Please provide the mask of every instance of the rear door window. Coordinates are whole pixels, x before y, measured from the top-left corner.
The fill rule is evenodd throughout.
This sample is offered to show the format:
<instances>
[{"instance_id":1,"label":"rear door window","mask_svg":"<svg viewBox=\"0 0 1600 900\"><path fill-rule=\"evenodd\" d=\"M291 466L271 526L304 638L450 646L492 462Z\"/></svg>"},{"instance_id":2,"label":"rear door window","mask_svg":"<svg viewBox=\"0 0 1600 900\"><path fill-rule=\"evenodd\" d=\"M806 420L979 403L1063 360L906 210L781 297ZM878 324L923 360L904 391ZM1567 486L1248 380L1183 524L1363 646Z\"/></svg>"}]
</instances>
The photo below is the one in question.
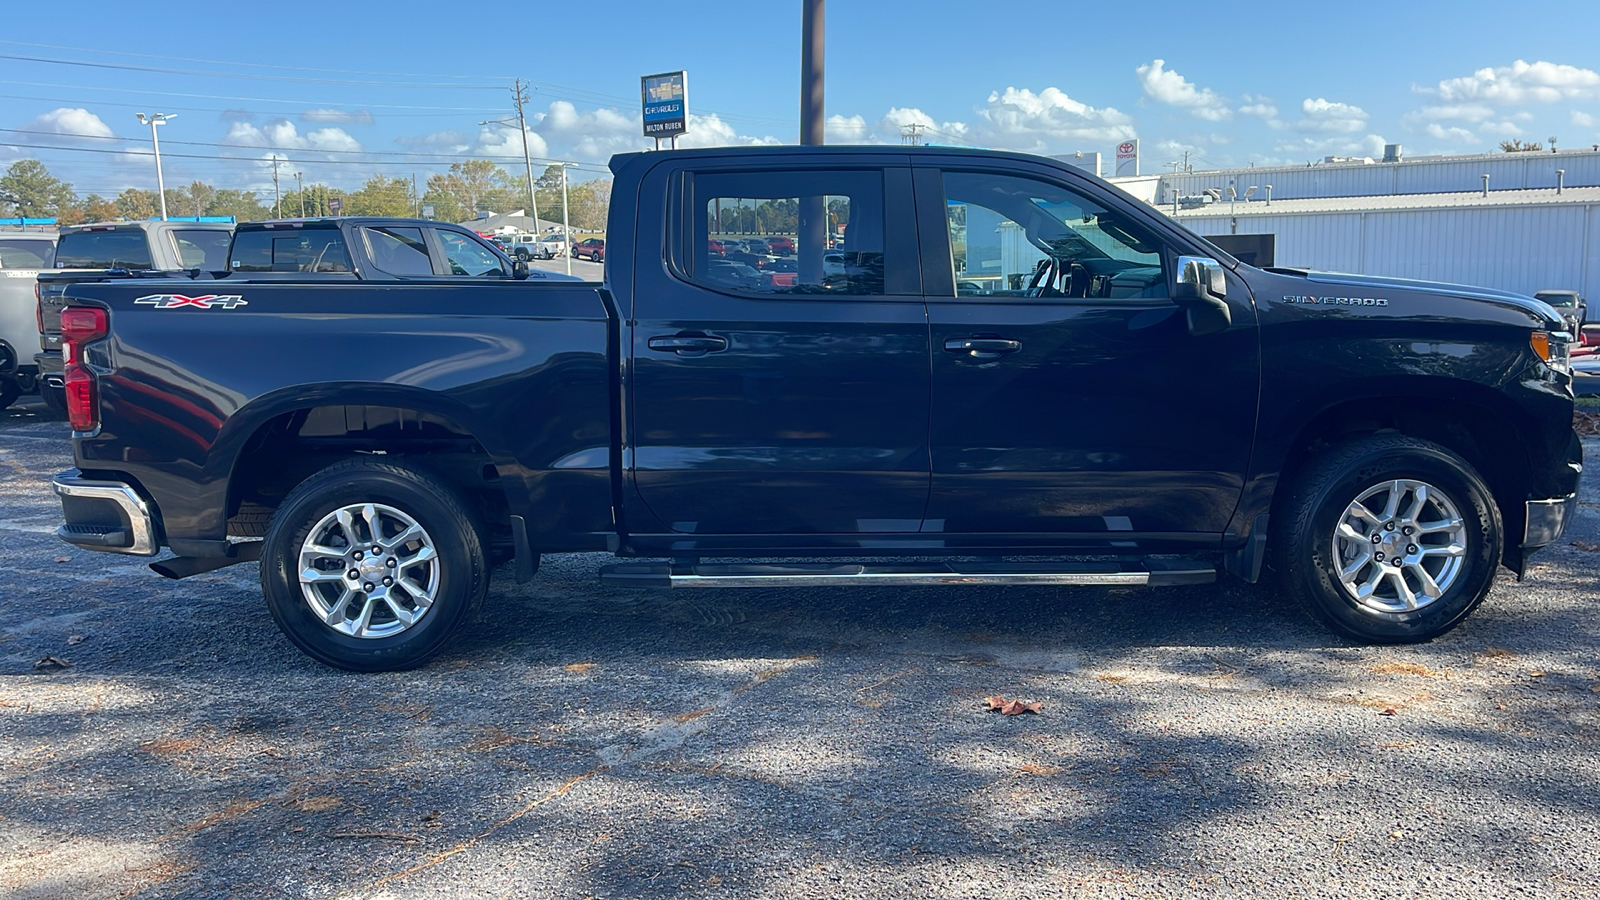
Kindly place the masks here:
<instances>
[{"instance_id":1,"label":"rear door window","mask_svg":"<svg viewBox=\"0 0 1600 900\"><path fill-rule=\"evenodd\" d=\"M41 269L51 267L54 254L54 244L47 240L0 240L0 268L11 269Z\"/></svg>"},{"instance_id":2,"label":"rear door window","mask_svg":"<svg viewBox=\"0 0 1600 900\"><path fill-rule=\"evenodd\" d=\"M743 293L788 294L883 295L885 291L885 192L882 172L873 170L767 170L735 173L697 172L687 182L688 227L675 248L682 273L690 280L709 287ZM807 234L800 221L807 215L819 216L822 221ZM914 260L889 260L888 265L914 265Z\"/></svg>"},{"instance_id":3,"label":"rear door window","mask_svg":"<svg viewBox=\"0 0 1600 900\"><path fill-rule=\"evenodd\" d=\"M73 232L63 235L59 242L56 255L56 267L64 269L153 269L153 262L147 235L143 230L129 230L117 231L97 231Z\"/></svg>"},{"instance_id":4,"label":"rear door window","mask_svg":"<svg viewBox=\"0 0 1600 900\"><path fill-rule=\"evenodd\" d=\"M237 234L232 240L231 269L242 272L323 272L346 273L351 271L348 252L338 228L309 229L295 228L244 231Z\"/></svg>"},{"instance_id":5,"label":"rear door window","mask_svg":"<svg viewBox=\"0 0 1600 900\"><path fill-rule=\"evenodd\" d=\"M220 271L228 268L228 254L231 237L230 232L214 229L180 229L172 231L172 238L178 259L183 268Z\"/></svg>"},{"instance_id":6,"label":"rear door window","mask_svg":"<svg viewBox=\"0 0 1600 900\"><path fill-rule=\"evenodd\" d=\"M376 268L388 274L398 276L433 276L434 270L421 229L414 227L368 227L363 229L369 253Z\"/></svg>"}]
</instances>

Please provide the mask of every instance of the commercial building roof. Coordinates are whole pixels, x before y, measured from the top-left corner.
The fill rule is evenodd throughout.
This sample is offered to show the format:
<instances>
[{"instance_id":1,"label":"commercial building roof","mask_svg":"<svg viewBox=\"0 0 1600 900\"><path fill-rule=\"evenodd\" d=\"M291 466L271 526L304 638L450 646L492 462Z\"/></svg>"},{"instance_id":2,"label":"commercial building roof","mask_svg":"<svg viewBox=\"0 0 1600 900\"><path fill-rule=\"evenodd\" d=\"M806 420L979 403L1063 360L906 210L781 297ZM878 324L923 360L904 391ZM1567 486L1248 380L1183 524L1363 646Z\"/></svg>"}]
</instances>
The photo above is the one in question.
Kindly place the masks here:
<instances>
[{"instance_id":1,"label":"commercial building roof","mask_svg":"<svg viewBox=\"0 0 1600 900\"><path fill-rule=\"evenodd\" d=\"M1508 207L1600 204L1600 187L1569 187L1558 193L1555 188L1524 190L1414 194L1265 200L1256 198L1231 202L1225 199L1194 208L1178 208L1176 219L1352 212L1383 210L1464 209L1471 208L1483 209ZM1173 215L1172 205L1168 203L1160 206L1169 215Z\"/></svg>"}]
</instances>

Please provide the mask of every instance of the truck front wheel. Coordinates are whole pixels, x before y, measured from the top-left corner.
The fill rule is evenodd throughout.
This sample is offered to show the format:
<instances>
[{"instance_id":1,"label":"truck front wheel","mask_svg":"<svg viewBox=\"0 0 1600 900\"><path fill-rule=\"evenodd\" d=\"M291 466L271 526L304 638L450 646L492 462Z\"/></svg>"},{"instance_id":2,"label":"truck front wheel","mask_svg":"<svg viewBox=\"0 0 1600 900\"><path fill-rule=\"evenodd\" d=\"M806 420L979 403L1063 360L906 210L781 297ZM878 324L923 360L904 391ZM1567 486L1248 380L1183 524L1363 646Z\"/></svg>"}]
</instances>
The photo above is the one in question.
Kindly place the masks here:
<instances>
[{"instance_id":1,"label":"truck front wheel","mask_svg":"<svg viewBox=\"0 0 1600 900\"><path fill-rule=\"evenodd\" d=\"M472 515L455 492L431 476L409 466L367 458L339 462L314 474L291 492L273 516L265 538L260 569L263 591L273 618L290 641L308 655L334 668L366 672L416 668L438 653L481 602L488 588L488 564Z\"/></svg>"},{"instance_id":2,"label":"truck front wheel","mask_svg":"<svg viewBox=\"0 0 1600 900\"><path fill-rule=\"evenodd\" d=\"M1347 637L1370 643L1409 643L1427 641L1451 630L1476 608L1491 588L1502 549L1502 522L1490 491L1469 463L1438 444L1400 435L1378 435L1350 441L1323 452L1296 478L1276 518L1271 561L1283 584L1318 620Z\"/></svg>"}]
</instances>

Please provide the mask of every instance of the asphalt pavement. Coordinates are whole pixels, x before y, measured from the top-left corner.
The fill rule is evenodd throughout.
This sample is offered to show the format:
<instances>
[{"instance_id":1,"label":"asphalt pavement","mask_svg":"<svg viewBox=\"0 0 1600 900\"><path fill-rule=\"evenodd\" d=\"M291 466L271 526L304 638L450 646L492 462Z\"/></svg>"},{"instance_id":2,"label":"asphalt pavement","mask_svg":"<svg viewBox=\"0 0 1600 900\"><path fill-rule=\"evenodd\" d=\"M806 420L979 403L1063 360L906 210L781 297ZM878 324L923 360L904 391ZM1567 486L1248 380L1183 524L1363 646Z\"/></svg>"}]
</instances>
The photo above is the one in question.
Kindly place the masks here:
<instances>
[{"instance_id":1,"label":"asphalt pavement","mask_svg":"<svg viewBox=\"0 0 1600 900\"><path fill-rule=\"evenodd\" d=\"M1595 897L1600 890L1600 492L1591 466L1577 523L1519 583L1505 573L1481 609L1457 631L1422 647L1366 648L1334 638L1268 590L1233 584L1171 589L950 588L625 592L598 586L599 555L554 555L530 585L498 579L482 616L446 654L421 671L360 676L327 669L296 653L267 616L252 564L171 583L134 558L75 551L52 536L60 514L47 480L71 461L64 428L28 404L0 413L0 890L4 898L881 897ZM1009 717L984 709L992 694L1041 704L1040 713Z\"/></svg>"}]
</instances>

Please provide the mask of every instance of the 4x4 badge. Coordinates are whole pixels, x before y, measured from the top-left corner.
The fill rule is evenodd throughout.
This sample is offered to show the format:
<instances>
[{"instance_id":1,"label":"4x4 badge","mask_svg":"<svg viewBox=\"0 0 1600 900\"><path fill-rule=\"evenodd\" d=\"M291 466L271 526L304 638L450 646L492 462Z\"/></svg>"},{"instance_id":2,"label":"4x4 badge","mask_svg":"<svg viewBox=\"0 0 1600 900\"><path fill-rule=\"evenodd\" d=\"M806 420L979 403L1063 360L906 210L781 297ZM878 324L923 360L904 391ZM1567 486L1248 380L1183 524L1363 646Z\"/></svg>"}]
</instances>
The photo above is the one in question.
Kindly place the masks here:
<instances>
[{"instance_id":1,"label":"4x4 badge","mask_svg":"<svg viewBox=\"0 0 1600 900\"><path fill-rule=\"evenodd\" d=\"M240 295L207 295L189 296L174 294L160 294L141 297L135 300L136 304L150 305L157 309L169 309L185 307L193 307L201 309L218 308L230 310L248 304Z\"/></svg>"}]
</instances>

